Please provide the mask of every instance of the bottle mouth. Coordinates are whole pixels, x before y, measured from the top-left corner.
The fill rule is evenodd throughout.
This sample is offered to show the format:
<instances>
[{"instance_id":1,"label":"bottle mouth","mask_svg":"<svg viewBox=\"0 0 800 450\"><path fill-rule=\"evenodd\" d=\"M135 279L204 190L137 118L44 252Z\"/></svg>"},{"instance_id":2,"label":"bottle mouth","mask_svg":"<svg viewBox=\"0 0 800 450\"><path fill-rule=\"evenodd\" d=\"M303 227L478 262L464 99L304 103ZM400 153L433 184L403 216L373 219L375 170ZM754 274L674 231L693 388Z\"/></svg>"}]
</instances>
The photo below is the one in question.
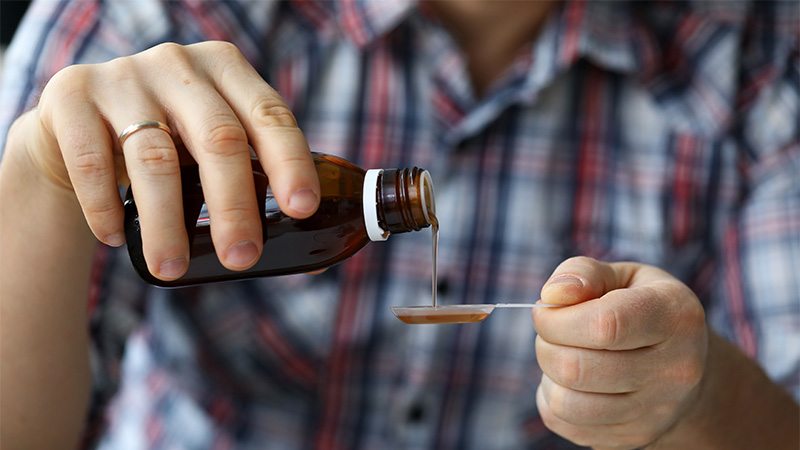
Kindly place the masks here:
<instances>
[{"instance_id":1,"label":"bottle mouth","mask_svg":"<svg viewBox=\"0 0 800 450\"><path fill-rule=\"evenodd\" d=\"M438 220L436 216L435 199L433 184L431 176L427 170L423 170L420 176L420 201L425 221L429 224L436 226L438 226Z\"/></svg>"},{"instance_id":2,"label":"bottle mouth","mask_svg":"<svg viewBox=\"0 0 800 450\"><path fill-rule=\"evenodd\" d=\"M383 182L384 204L386 205L384 217L387 228L390 232L397 232L418 231L431 225L438 225L435 213L435 204L432 180L429 171L416 167L411 168L386 170L383 175Z\"/></svg>"},{"instance_id":3,"label":"bottle mouth","mask_svg":"<svg viewBox=\"0 0 800 450\"><path fill-rule=\"evenodd\" d=\"M368 235L371 240L384 240L392 233L401 233L420 230L431 225L438 228L438 221L435 214L435 203L432 179L428 171L415 167L400 169L370 169L365 173L363 196L364 217Z\"/></svg>"}]
</instances>

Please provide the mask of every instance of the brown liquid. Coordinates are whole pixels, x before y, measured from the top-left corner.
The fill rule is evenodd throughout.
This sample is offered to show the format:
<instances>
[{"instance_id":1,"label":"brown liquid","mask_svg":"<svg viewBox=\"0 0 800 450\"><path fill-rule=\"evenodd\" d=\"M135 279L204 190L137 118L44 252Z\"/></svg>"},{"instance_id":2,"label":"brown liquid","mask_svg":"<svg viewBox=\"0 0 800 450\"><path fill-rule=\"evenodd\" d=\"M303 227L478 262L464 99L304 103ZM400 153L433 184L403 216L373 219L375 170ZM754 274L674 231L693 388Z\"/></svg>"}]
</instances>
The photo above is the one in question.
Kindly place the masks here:
<instances>
[{"instance_id":1,"label":"brown liquid","mask_svg":"<svg viewBox=\"0 0 800 450\"><path fill-rule=\"evenodd\" d=\"M401 309L394 312L396 316L405 323L410 324L443 324L474 323L483 321L488 317L489 313L485 312L474 312L454 310L445 306L440 309L437 304L438 284L438 248L439 226L438 218L430 211L428 211L431 226L432 236L432 308L420 308L415 311L426 310L430 314L404 313Z\"/></svg>"},{"instance_id":2,"label":"brown liquid","mask_svg":"<svg viewBox=\"0 0 800 450\"><path fill-rule=\"evenodd\" d=\"M439 227L438 218L433 213L429 211L429 216L431 225L432 239L432 306L437 307L438 287L438 249Z\"/></svg>"},{"instance_id":3,"label":"brown liquid","mask_svg":"<svg viewBox=\"0 0 800 450\"><path fill-rule=\"evenodd\" d=\"M424 315L420 314L395 314L402 321L408 324L443 324L470 323L481 322L489 316L489 313L479 312L480 313L460 312L452 312L445 314L429 314Z\"/></svg>"}]
</instances>

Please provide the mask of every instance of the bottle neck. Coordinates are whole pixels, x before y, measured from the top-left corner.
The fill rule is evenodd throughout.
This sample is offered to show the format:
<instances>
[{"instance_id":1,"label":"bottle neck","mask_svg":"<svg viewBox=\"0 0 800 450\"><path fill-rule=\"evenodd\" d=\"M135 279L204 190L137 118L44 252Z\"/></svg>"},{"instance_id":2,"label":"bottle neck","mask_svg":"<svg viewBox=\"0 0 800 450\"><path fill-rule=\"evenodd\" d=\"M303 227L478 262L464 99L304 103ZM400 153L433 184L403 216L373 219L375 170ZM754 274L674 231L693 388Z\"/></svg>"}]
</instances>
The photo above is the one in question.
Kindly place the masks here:
<instances>
[{"instance_id":1,"label":"bottle neck","mask_svg":"<svg viewBox=\"0 0 800 450\"><path fill-rule=\"evenodd\" d=\"M418 231L433 224L438 225L435 213L435 205L433 185L429 172L415 167L410 169L369 170L365 178L364 193L364 214L370 240L384 240L392 233L402 233L412 231Z\"/></svg>"}]
</instances>

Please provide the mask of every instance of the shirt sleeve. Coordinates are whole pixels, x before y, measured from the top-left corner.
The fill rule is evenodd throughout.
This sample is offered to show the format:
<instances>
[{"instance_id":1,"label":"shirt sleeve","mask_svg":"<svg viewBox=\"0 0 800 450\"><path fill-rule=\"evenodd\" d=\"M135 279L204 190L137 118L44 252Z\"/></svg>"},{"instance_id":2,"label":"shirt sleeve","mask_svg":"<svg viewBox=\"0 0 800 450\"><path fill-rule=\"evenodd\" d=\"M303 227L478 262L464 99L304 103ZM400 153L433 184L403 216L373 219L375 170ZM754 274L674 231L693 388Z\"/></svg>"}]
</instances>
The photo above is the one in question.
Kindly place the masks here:
<instances>
[{"instance_id":1,"label":"shirt sleeve","mask_svg":"<svg viewBox=\"0 0 800 450\"><path fill-rule=\"evenodd\" d=\"M784 386L795 398L800 399L800 60L798 56L798 3L757 2L750 20L751 35L743 43L740 79L740 119L734 131L739 151L739 160L743 180L739 206L724 230L720 240L720 266L712 300L717 307L710 315L711 325L758 361L772 379Z\"/></svg>"}]
</instances>

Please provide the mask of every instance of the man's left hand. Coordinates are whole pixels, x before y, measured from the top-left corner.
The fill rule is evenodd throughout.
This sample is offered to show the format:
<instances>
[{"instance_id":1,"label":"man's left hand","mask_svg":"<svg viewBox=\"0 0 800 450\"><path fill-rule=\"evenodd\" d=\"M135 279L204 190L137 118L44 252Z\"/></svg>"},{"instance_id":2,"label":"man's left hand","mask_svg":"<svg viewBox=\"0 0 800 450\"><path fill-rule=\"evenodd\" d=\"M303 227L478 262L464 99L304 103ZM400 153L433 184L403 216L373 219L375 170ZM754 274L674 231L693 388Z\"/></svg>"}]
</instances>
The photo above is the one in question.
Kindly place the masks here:
<instances>
[{"instance_id":1,"label":"man's left hand","mask_svg":"<svg viewBox=\"0 0 800 450\"><path fill-rule=\"evenodd\" d=\"M545 425L556 433L578 444L598 448L636 448L650 444L675 425L679 418L697 401L700 382L703 376L709 344L704 311L697 297L686 285L667 273L654 267L635 263L606 263L582 256L562 262L542 289L541 298L544 303L570 305L564 308L534 308L533 321L538 334L536 341L537 358L544 374L537 392L537 405Z\"/></svg>"}]
</instances>

